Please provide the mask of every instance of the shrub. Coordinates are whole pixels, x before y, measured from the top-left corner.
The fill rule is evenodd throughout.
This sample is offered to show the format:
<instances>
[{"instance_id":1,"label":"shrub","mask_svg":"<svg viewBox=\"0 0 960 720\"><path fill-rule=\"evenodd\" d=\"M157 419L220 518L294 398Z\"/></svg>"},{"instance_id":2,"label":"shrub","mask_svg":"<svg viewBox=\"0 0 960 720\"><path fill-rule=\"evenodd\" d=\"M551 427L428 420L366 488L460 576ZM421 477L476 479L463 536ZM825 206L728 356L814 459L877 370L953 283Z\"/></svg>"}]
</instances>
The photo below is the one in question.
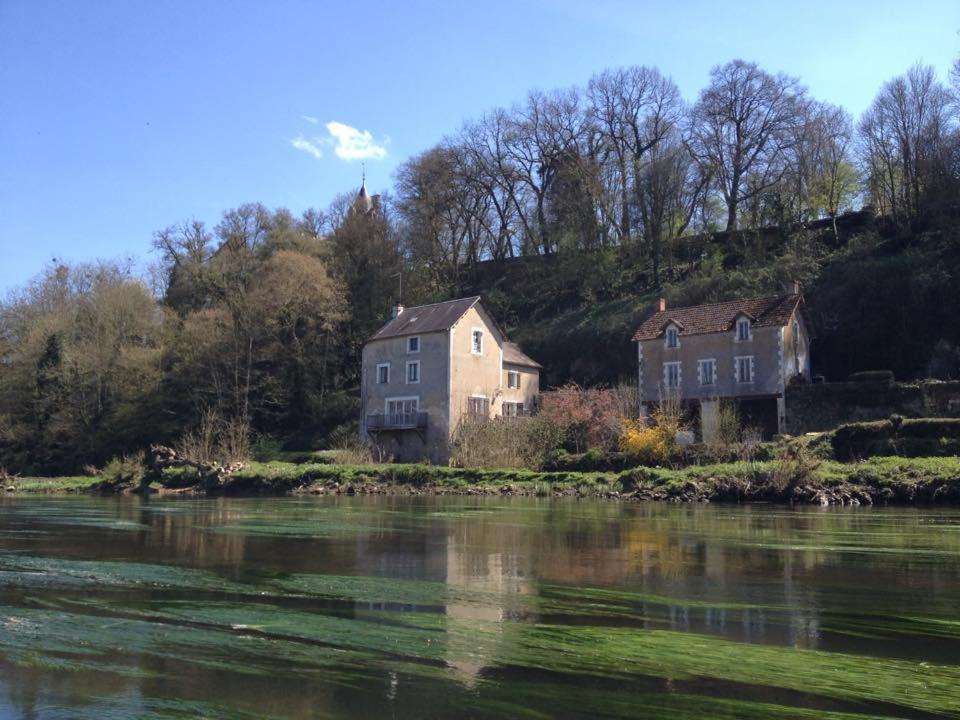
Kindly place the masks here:
<instances>
[{"instance_id":1,"label":"shrub","mask_svg":"<svg viewBox=\"0 0 960 720\"><path fill-rule=\"evenodd\" d=\"M552 471L575 472L620 472L635 466L638 459L631 454L623 452L593 450L583 454L555 453L550 453L543 466L543 470Z\"/></svg>"},{"instance_id":2,"label":"shrub","mask_svg":"<svg viewBox=\"0 0 960 720\"><path fill-rule=\"evenodd\" d=\"M803 485L811 484L818 481L817 472L822 462L805 444L797 443L791 443L784 446L771 472L769 482L770 488L780 495L792 494L793 490Z\"/></svg>"},{"instance_id":3,"label":"shrub","mask_svg":"<svg viewBox=\"0 0 960 720\"><path fill-rule=\"evenodd\" d=\"M574 383L569 383L553 391L541 394L540 398L541 408L539 415L563 431L563 441L573 452L582 452L591 447L614 449L621 434L623 413L622 404L629 401L629 397L624 401L624 393L608 388L585 389Z\"/></svg>"},{"instance_id":4,"label":"shrub","mask_svg":"<svg viewBox=\"0 0 960 720\"><path fill-rule=\"evenodd\" d=\"M649 425L641 421L626 420L624 424L624 430L621 440L621 446L625 452L636 458L639 462L652 465L665 463L670 457L674 446L674 440L664 427Z\"/></svg>"},{"instance_id":5,"label":"shrub","mask_svg":"<svg viewBox=\"0 0 960 720\"><path fill-rule=\"evenodd\" d=\"M742 422L738 408L735 402L725 400L720 403L718 415L717 440L721 445L731 445L740 442L742 430Z\"/></svg>"},{"instance_id":6,"label":"shrub","mask_svg":"<svg viewBox=\"0 0 960 720\"><path fill-rule=\"evenodd\" d=\"M451 464L465 468L518 468L541 469L547 458L563 442L564 430L547 417L539 416L507 419L501 418L465 418L460 422L451 442Z\"/></svg>"},{"instance_id":7,"label":"shrub","mask_svg":"<svg viewBox=\"0 0 960 720\"><path fill-rule=\"evenodd\" d=\"M216 462L226 464L248 460L251 452L249 423L241 418L223 419L217 411L209 409L202 413L199 423L195 428L184 433L174 446L178 454L195 462L205 465L210 465Z\"/></svg>"},{"instance_id":8,"label":"shrub","mask_svg":"<svg viewBox=\"0 0 960 720\"><path fill-rule=\"evenodd\" d=\"M105 483L116 486L127 485L140 485L146 475L145 460L145 455L143 451L139 451L131 455L124 455L111 459L99 473Z\"/></svg>"},{"instance_id":9,"label":"shrub","mask_svg":"<svg viewBox=\"0 0 960 720\"><path fill-rule=\"evenodd\" d=\"M282 442L274 436L267 434L258 434L256 439L251 448L252 457L259 462L269 462L280 458L282 451Z\"/></svg>"},{"instance_id":10,"label":"shrub","mask_svg":"<svg viewBox=\"0 0 960 720\"><path fill-rule=\"evenodd\" d=\"M953 455L960 444L960 418L934 418L904 419L895 415L891 420L853 423L840 426L832 433L831 440L834 459L845 461L887 455L902 455L908 457Z\"/></svg>"},{"instance_id":11,"label":"shrub","mask_svg":"<svg viewBox=\"0 0 960 720\"><path fill-rule=\"evenodd\" d=\"M373 464L375 460L375 455L374 448L368 443L363 442L358 436L353 437L345 436L338 440L336 445L332 448L332 452L334 463L340 465L362 465Z\"/></svg>"},{"instance_id":12,"label":"shrub","mask_svg":"<svg viewBox=\"0 0 960 720\"><path fill-rule=\"evenodd\" d=\"M844 461L868 457L879 454L893 454L894 450L891 440L893 433L893 425L889 420L879 421L852 423L841 426L834 431L832 437L832 442L835 459Z\"/></svg>"},{"instance_id":13,"label":"shrub","mask_svg":"<svg viewBox=\"0 0 960 720\"><path fill-rule=\"evenodd\" d=\"M934 440L942 438L960 439L960 418L920 418L916 419L904 419L901 423L897 434L902 437L919 438Z\"/></svg>"}]
</instances>

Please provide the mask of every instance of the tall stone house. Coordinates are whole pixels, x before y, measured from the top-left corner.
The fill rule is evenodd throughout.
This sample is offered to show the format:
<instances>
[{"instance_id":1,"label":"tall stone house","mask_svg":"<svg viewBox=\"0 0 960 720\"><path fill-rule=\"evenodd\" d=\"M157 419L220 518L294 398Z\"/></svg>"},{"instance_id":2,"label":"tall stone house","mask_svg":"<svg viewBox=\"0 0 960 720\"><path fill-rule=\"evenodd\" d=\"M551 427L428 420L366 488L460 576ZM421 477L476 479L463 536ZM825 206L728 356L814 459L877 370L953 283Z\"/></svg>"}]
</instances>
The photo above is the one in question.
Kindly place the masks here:
<instances>
[{"instance_id":1,"label":"tall stone house","mask_svg":"<svg viewBox=\"0 0 960 720\"><path fill-rule=\"evenodd\" d=\"M361 403L361 436L383 450L385 454L403 462L427 459L438 465L450 462L450 439L465 417L514 417L529 414L539 392L540 366L507 337L478 296L410 308L395 305L391 319L366 342L362 354Z\"/></svg>"},{"instance_id":2,"label":"tall stone house","mask_svg":"<svg viewBox=\"0 0 960 720\"><path fill-rule=\"evenodd\" d=\"M734 400L746 425L756 426L768 437L784 430L786 418L785 388L793 377L810 378L809 336L802 312L804 301L796 284L790 294L668 309L665 299L660 299L657 311L641 324L632 339L637 343L641 415L669 394L678 397L688 408L699 410L700 429L703 441L709 441L717 435L720 401Z\"/></svg>"}]
</instances>

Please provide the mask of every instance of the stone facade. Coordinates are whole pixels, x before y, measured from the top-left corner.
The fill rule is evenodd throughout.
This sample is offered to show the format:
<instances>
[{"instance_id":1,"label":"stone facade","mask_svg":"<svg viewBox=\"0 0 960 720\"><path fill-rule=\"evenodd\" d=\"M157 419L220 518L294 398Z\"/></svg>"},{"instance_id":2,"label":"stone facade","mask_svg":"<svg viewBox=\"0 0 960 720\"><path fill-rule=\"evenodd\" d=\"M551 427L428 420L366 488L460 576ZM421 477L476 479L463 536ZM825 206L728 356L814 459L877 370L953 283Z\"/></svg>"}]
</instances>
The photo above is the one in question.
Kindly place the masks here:
<instances>
[{"instance_id":1,"label":"stone facade","mask_svg":"<svg viewBox=\"0 0 960 720\"><path fill-rule=\"evenodd\" d=\"M449 460L449 441L462 419L470 414L491 417L516 414L517 404L504 409L504 403L523 403L524 412L529 412L539 392L539 366L516 349L511 354L519 363L504 362L504 348L509 340L476 297L475 302L451 301L460 303L448 326L415 335L408 326L401 333L372 338L363 349L361 389L361 436L382 450L383 454L401 461L428 460L436 464L447 464ZM511 372L517 373L519 387L510 388ZM425 308L409 308L400 312L414 316ZM417 371L411 374L409 363L417 363Z\"/></svg>"},{"instance_id":2,"label":"stone facade","mask_svg":"<svg viewBox=\"0 0 960 720\"><path fill-rule=\"evenodd\" d=\"M931 380L916 383L878 382L839 382L812 384L795 384L787 387L786 398L790 411L787 417L786 431L792 434L831 430L844 423L886 419L895 414L910 418L927 417L960 417L960 381L940 381Z\"/></svg>"},{"instance_id":3,"label":"stone facade","mask_svg":"<svg viewBox=\"0 0 960 720\"><path fill-rule=\"evenodd\" d=\"M771 421L762 423L768 435L783 430L786 424L785 387L796 376L810 377L809 340L804 320L799 310L800 300L798 295L769 299L770 313L762 316L763 300L745 301L743 306L757 314L750 314L733 303L726 303L718 315L717 306L668 309L663 301L653 326L648 319L635 338L638 344L638 383L640 390L641 413L645 413L669 393L700 410L700 428L703 439L709 441L716 433L721 399L734 399L745 408L757 409ZM746 332L737 331L739 322L746 323Z\"/></svg>"}]
</instances>

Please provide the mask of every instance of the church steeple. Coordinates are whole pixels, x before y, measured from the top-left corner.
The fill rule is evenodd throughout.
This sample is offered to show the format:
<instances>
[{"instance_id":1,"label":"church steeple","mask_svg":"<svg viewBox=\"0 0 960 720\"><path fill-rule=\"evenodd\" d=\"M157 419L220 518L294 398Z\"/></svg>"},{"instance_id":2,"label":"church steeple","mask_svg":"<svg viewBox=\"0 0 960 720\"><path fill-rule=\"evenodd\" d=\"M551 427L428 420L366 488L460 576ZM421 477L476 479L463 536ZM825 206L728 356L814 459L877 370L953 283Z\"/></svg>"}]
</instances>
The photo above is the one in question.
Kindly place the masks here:
<instances>
[{"instance_id":1,"label":"church steeple","mask_svg":"<svg viewBox=\"0 0 960 720\"><path fill-rule=\"evenodd\" d=\"M351 212L366 215L371 214L376 208L378 204L379 196L371 196L368 192L365 181L365 167L362 176L362 182L356 198L351 208Z\"/></svg>"}]
</instances>

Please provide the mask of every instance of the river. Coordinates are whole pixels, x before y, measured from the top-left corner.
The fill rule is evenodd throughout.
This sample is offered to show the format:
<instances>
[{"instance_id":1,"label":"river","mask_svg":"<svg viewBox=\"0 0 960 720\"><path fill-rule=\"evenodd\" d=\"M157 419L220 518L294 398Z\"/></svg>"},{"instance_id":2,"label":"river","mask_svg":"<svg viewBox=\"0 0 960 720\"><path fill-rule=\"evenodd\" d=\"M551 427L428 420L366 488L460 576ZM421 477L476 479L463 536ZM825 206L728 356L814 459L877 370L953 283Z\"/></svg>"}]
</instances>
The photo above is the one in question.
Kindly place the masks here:
<instances>
[{"instance_id":1,"label":"river","mask_svg":"<svg viewBox=\"0 0 960 720\"><path fill-rule=\"evenodd\" d=\"M877 718L960 717L960 510L640 504L544 498L377 497L191 499L58 497L0 498L0 718L490 718Z\"/></svg>"}]
</instances>

